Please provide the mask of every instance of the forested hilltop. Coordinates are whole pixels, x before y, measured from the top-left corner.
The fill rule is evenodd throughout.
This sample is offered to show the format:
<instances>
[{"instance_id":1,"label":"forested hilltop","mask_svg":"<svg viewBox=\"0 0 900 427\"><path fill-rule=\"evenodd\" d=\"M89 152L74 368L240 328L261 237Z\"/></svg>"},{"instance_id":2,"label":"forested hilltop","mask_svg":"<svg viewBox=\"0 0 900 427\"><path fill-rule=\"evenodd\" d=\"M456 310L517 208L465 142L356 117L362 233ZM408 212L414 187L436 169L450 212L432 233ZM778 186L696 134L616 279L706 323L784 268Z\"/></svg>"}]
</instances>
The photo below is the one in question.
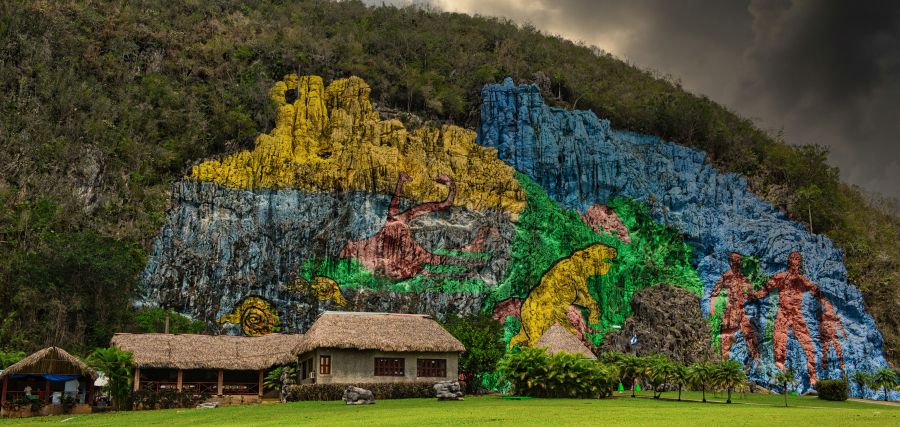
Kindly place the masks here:
<instances>
[{"instance_id":1,"label":"forested hilltop","mask_svg":"<svg viewBox=\"0 0 900 427\"><path fill-rule=\"evenodd\" d=\"M752 190L813 230L831 237L845 252L851 281L863 289L868 307L886 338L885 349L891 359L900 352L900 227L896 204L841 183L822 146L790 146L704 97L686 93L677 83L630 65L599 51L500 20L392 7L369 8L358 2L335 3L311 0L278 2L177 2L3 2L0 11L0 200L0 350L32 350L51 343L79 352L107 344L114 330L156 330L158 313L136 312L132 305L139 291L138 277L153 239L162 225L171 184L199 160L252 147L255 136L273 128L275 111L266 94L274 82L291 72L320 75L327 80L354 75L366 80L381 111L392 111L414 128L420 119L476 127L482 86L510 76L518 82L537 82L547 100L563 107L590 109L619 128L650 134L705 151L718 169L747 175Z\"/></svg>"}]
</instances>

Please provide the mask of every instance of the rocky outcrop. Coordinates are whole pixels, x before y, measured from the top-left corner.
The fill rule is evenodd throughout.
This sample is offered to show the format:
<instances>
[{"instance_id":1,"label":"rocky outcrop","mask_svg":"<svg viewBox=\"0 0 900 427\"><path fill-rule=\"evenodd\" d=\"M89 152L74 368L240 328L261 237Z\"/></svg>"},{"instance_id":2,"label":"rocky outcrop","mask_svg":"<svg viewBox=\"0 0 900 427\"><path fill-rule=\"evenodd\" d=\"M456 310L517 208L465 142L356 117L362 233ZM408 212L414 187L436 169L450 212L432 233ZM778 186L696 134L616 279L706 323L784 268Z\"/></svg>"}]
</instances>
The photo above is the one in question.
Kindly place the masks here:
<instances>
[{"instance_id":1,"label":"rocky outcrop","mask_svg":"<svg viewBox=\"0 0 900 427\"><path fill-rule=\"evenodd\" d=\"M700 310L699 297L693 293L667 285L658 285L640 291L634 295L631 302L632 316L628 318L618 331L608 333L604 338L601 352L614 351L642 356L660 353L685 364L716 359L717 355L710 347L710 338L709 327ZM631 345L632 337L636 338L636 343Z\"/></svg>"},{"instance_id":2,"label":"rocky outcrop","mask_svg":"<svg viewBox=\"0 0 900 427\"><path fill-rule=\"evenodd\" d=\"M613 130L608 122L587 111L572 111L546 106L536 85L516 86L508 79L502 83L484 87L478 143L498 150L498 156L536 181L559 203L583 212L596 204L605 204L615 196L625 196L648 203L656 220L680 230L694 250L692 262L699 272L705 291L700 304L705 312L708 308L708 294L727 268L730 252L756 257L765 275L786 271L790 252L797 251L804 257L803 272L834 307L848 334L841 341L847 371L876 369L887 365L882 353L882 338L871 316L866 313L861 292L847 281L847 273L840 252L828 238L813 234L749 191L745 179L739 175L719 173L707 163L703 152L663 141L657 137ZM763 362L752 364L746 346L734 346L730 357L752 365L751 378L764 383L769 381L775 367L770 351L762 351ZM770 297L747 306L747 314L761 332L771 328L776 302ZM795 339L789 339L786 364L801 372L802 390L809 388L804 351ZM811 332L818 330L820 306L815 295L809 293L801 300L805 323ZM820 378L837 378L843 373L833 352L828 365L818 364ZM823 347L816 333L812 341L817 357L821 358ZM772 338L766 336L759 345L765 350L773 347Z\"/></svg>"},{"instance_id":3,"label":"rocky outcrop","mask_svg":"<svg viewBox=\"0 0 900 427\"><path fill-rule=\"evenodd\" d=\"M399 120L380 120L369 99L370 87L358 77L336 80L326 87L320 77L289 75L273 86L270 96L278 108L275 128L268 134L259 135L254 150L244 151L194 166L188 179L216 183L239 189L292 188L313 192L336 192L361 191L379 194L392 194L402 172L411 178L401 196L424 202L443 199L448 194L445 186L433 180L445 174L458 185L458 194L452 204L473 210L500 209L514 216L524 208L524 195L513 175L513 169L496 158L496 151L475 145L475 132L454 126L423 127L409 133Z\"/></svg>"}]
</instances>

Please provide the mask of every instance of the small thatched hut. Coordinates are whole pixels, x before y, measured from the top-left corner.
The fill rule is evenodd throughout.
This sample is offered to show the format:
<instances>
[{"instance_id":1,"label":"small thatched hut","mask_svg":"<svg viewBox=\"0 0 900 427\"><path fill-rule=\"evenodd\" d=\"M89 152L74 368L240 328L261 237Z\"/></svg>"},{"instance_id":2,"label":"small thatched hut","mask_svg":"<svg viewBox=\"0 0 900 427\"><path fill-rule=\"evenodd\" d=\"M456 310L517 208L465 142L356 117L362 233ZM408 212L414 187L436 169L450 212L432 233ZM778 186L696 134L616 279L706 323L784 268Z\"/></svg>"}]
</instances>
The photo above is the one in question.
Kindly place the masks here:
<instances>
[{"instance_id":1,"label":"small thatched hut","mask_svg":"<svg viewBox=\"0 0 900 427\"><path fill-rule=\"evenodd\" d=\"M463 344L427 315L328 311L319 316L294 351L298 357L300 368L299 379L301 383L401 382L422 381L435 381L458 378L458 356L466 350Z\"/></svg>"},{"instance_id":2,"label":"small thatched hut","mask_svg":"<svg viewBox=\"0 0 900 427\"><path fill-rule=\"evenodd\" d=\"M548 354L555 354L559 352L564 352L579 355L585 358L596 359L596 357L588 347L574 335L563 327L558 324L553 324L541 337L538 341L535 346L544 348Z\"/></svg>"},{"instance_id":3,"label":"small thatched hut","mask_svg":"<svg viewBox=\"0 0 900 427\"><path fill-rule=\"evenodd\" d=\"M276 365L295 363L292 351L302 340L303 335L272 334L256 337L218 336L187 334L125 334L114 334L112 345L133 354L134 368L134 389L162 390L171 389L222 396L263 396L263 379L265 370Z\"/></svg>"},{"instance_id":4,"label":"small thatched hut","mask_svg":"<svg viewBox=\"0 0 900 427\"><path fill-rule=\"evenodd\" d=\"M88 405L92 402L94 389L93 384L98 376L96 372L83 362L59 347L49 347L32 354L5 369L0 374L2 381L2 393L0 393L0 409L4 406L7 401L19 401L31 399L40 399L50 405L59 404L62 396L67 395L75 399L75 404Z\"/></svg>"}]
</instances>

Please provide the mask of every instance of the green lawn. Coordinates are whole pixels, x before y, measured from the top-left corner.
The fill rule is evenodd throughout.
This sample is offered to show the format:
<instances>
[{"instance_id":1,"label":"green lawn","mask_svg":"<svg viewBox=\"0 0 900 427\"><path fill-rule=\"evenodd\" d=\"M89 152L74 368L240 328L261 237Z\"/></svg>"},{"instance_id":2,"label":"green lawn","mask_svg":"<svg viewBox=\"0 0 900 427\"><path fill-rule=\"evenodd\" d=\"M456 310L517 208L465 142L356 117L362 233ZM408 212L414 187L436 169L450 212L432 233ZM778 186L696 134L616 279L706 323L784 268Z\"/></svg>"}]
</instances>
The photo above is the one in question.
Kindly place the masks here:
<instances>
[{"instance_id":1,"label":"green lawn","mask_svg":"<svg viewBox=\"0 0 900 427\"><path fill-rule=\"evenodd\" d=\"M1 421L2 425L29 425L62 424L66 426L117 426L126 425L151 426L155 425L176 426L212 425L220 426L275 425L358 426L501 425L541 426L554 425L625 425L632 426L655 425L758 425L821 426L900 425L900 407L854 402L830 402L808 397L789 397L790 408L782 408L782 397L777 395L734 395L735 404L683 402L624 397L599 400L550 399L506 400L496 396L471 398L461 402L440 402L430 399L384 400L370 406L348 406L340 402L306 402L225 407L214 409L190 409L145 411L75 416L63 416ZM724 402L724 395L708 395L708 400ZM700 393L684 393L684 398L699 399ZM676 397L668 392L665 397Z\"/></svg>"}]
</instances>

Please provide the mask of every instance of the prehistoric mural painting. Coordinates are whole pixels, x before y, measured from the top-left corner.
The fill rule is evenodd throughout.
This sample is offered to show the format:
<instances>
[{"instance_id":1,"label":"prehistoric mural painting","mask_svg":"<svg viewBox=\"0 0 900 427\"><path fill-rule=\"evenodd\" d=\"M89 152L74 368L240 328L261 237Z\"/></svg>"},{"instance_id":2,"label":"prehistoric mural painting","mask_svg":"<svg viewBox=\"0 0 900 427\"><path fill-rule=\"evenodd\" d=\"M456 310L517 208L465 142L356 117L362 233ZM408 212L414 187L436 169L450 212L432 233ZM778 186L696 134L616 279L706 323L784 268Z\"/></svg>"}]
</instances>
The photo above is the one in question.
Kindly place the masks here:
<instances>
[{"instance_id":1,"label":"prehistoric mural painting","mask_svg":"<svg viewBox=\"0 0 900 427\"><path fill-rule=\"evenodd\" d=\"M291 293L302 295L307 293L311 293L320 301L332 301L336 306L343 307L348 303L343 295L337 282L331 278L320 276L316 276L308 280L301 277L290 283L284 286L284 290Z\"/></svg>"},{"instance_id":2,"label":"prehistoric mural painting","mask_svg":"<svg viewBox=\"0 0 900 427\"><path fill-rule=\"evenodd\" d=\"M587 282L590 278L606 274L611 267L610 262L616 255L615 249L602 244L594 244L556 262L542 277L539 284L531 290L521 306L520 316L522 325L520 331L509 343L510 348L523 342L530 346L534 346L547 330L555 324L562 326L574 335L579 335L575 326L569 319L569 310L571 305L583 307L591 311L587 321L592 324L599 324L601 309L588 291Z\"/></svg>"},{"instance_id":3,"label":"prehistoric mural painting","mask_svg":"<svg viewBox=\"0 0 900 427\"><path fill-rule=\"evenodd\" d=\"M243 334L249 336L259 336L269 334L278 331L279 319L276 310L270 302L260 297L251 296L246 298L231 312L222 316L218 319L219 323L227 323L240 325Z\"/></svg>"},{"instance_id":4,"label":"prehistoric mural painting","mask_svg":"<svg viewBox=\"0 0 900 427\"><path fill-rule=\"evenodd\" d=\"M489 258L490 254L482 253L485 237L498 234L497 229L490 227L484 227L478 230L474 241L462 247L450 250L461 255L457 256L435 254L425 249L414 239L408 222L420 216L448 209L452 206L457 193L456 183L448 175L440 175L433 180L448 187L448 194L443 201L422 203L401 212L399 207L402 190L405 183L413 180L408 174L401 173L389 208L385 225L374 235L363 240L347 242L339 257L348 258L352 257L361 261L365 267L377 274L396 279L407 279L424 272L428 274L432 273L424 270L427 265L438 265L450 262L454 257L454 265L461 265L465 267L482 267L486 262L485 258L465 255L483 255Z\"/></svg>"},{"instance_id":5,"label":"prehistoric mural painting","mask_svg":"<svg viewBox=\"0 0 900 427\"><path fill-rule=\"evenodd\" d=\"M806 362L810 383L815 384L818 378L816 365L817 361L815 344L812 337L803 312L803 306L804 294L808 292L814 296L818 301L827 303L820 290L811 280L802 274L802 257L800 253L795 251L790 253L788 260L788 270L773 275L763 288L752 295L755 299L762 298L774 290L778 290L779 304L774 326L774 355L775 365L780 369L784 370L787 356L788 333L792 332L801 345L806 358ZM819 322L822 328L826 333L827 343L834 344L841 360L840 343L836 339L836 329L842 326L828 303L829 308L823 311L822 317ZM828 347L823 345L823 358L827 360ZM825 312L830 312L826 318Z\"/></svg>"},{"instance_id":6,"label":"prehistoric mural painting","mask_svg":"<svg viewBox=\"0 0 900 427\"><path fill-rule=\"evenodd\" d=\"M759 359L757 335L755 328L745 311L744 305L754 291L753 287L748 278L744 276L741 255L736 253L731 253L729 257L730 269L726 271L710 293L710 316L714 316L715 298L724 290L727 295L727 301L722 319L720 334L722 358L728 358L730 354L732 341L736 338L734 336L739 330L746 340L751 357L755 360Z\"/></svg>"},{"instance_id":7,"label":"prehistoric mural painting","mask_svg":"<svg viewBox=\"0 0 900 427\"><path fill-rule=\"evenodd\" d=\"M589 111L571 111L546 106L536 85L515 85L509 80L483 88L480 127L475 131L451 125L406 128L401 121L384 117L370 100L370 87L360 78L337 79L326 86L321 77L289 75L274 84L269 94L277 109L273 131L258 136L254 148L199 162L183 180L174 184L171 206L142 276L143 303L164 305L211 324L218 320L224 332L257 335L275 331L304 332L324 309L426 312L440 319L449 314L491 313L504 327L502 340L510 347L533 345L552 325L559 324L599 351L605 335L621 327L632 314L632 296L663 283L698 297L714 343L723 355L747 364L752 381L767 385L776 369L802 364L801 391L822 377L836 378L845 370L873 370L885 365L880 334L864 308L860 291L848 282L840 251L825 237L813 235L749 191L742 176L717 172L705 159L704 153L650 136L616 130Z\"/></svg>"}]
</instances>

